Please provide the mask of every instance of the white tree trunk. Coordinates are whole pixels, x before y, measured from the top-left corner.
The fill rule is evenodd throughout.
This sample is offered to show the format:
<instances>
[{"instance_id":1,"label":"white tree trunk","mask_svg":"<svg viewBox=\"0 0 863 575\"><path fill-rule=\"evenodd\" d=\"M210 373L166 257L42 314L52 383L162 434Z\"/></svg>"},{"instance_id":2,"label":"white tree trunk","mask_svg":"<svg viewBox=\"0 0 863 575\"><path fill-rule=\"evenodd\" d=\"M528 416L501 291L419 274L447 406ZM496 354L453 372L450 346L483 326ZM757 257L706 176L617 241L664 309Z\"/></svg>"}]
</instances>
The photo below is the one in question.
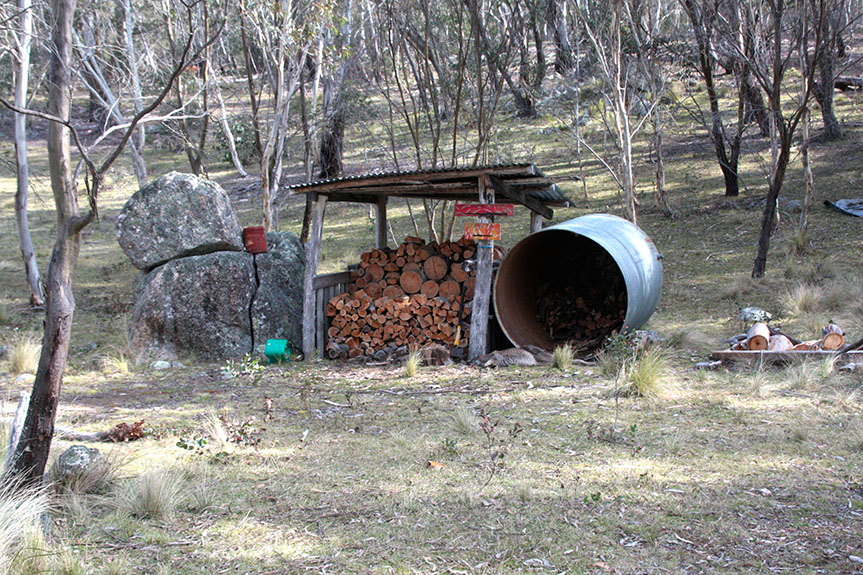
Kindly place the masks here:
<instances>
[{"instance_id":1,"label":"white tree trunk","mask_svg":"<svg viewBox=\"0 0 863 575\"><path fill-rule=\"evenodd\" d=\"M238 173L243 177L248 177L248 174L243 165L238 155L234 138L232 131L228 122L224 101L220 89L218 77L214 74L213 77L213 87L220 111L219 122L228 143L230 155L234 166Z\"/></svg>"},{"instance_id":2,"label":"white tree trunk","mask_svg":"<svg viewBox=\"0 0 863 575\"><path fill-rule=\"evenodd\" d=\"M15 210L19 243L30 293L30 302L32 306L42 306L44 302L44 294L29 228L27 208L29 193L29 168L27 150L26 116L15 112L15 137L17 172L17 187L15 199ZM32 17L31 0L18 0L18 8L20 12L17 45L19 62L15 86L15 105L22 110L27 107L27 96L29 81L30 58L32 34Z\"/></svg>"}]
</instances>

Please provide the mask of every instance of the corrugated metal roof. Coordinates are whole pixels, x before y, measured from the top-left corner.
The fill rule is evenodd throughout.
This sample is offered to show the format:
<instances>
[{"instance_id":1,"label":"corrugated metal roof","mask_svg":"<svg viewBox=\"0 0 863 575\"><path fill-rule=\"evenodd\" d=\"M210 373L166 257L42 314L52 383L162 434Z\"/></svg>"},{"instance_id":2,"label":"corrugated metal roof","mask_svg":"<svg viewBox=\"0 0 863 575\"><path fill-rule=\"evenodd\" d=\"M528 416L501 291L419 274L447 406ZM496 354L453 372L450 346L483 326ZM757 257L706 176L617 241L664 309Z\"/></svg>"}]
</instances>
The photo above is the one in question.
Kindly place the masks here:
<instances>
[{"instance_id":1,"label":"corrugated metal roof","mask_svg":"<svg viewBox=\"0 0 863 575\"><path fill-rule=\"evenodd\" d=\"M487 170L513 169L522 168L526 170L533 170L536 176L544 177L543 173L531 163L515 163L511 164L494 164L470 167L455 167L413 170L375 171L358 174L346 175L304 183L294 184L287 188L291 190L300 190L305 188L316 187L325 184L376 178L385 178L403 176L437 175L449 173L456 175L460 173Z\"/></svg>"},{"instance_id":2,"label":"corrugated metal roof","mask_svg":"<svg viewBox=\"0 0 863 575\"><path fill-rule=\"evenodd\" d=\"M531 163L514 163L481 166L411 170L381 171L347 175L288 186L291 193L302 194L316 191L344 201L353 201L362 195L366 202L369 196L385 195L423 197L422 185L426 184L434 188L434 194L447 196L451 194L446 189L447 184L453 184L452 195L458 195L457 184L461 184L461 189L473 182L478 175L486 174L523 189L528 196L546 205L569 206L570 202L561 189L539 169Z\"/></svg>"}]
</instances>

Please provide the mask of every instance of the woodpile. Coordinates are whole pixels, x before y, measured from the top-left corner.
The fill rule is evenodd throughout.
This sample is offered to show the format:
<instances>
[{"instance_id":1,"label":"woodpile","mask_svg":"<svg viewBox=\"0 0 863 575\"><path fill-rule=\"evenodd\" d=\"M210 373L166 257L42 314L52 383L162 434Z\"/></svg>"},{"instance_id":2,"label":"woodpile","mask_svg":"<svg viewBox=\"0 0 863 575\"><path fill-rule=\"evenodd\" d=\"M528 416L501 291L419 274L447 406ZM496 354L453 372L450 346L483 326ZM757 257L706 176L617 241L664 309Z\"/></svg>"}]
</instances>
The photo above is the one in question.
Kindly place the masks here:
<instances>
[{"instance_id":1,"label":"woodpile","mask_svg":"<svg viewBox=\"0 0 863 575\"><path fill-rule=\"evenodd\" d=\"M537 308L537 318L546 330L552 340L582 348L593 348L602 344L607 337L620 329L625 318L627 306L627 295L624 280L615 262L606 252L586 252L570 255L568 261L560 263L562 269L574 272L557 276L552 280L541 284L536 288ZM583 272L590 269L590 273Z\"/></svg>"},{"instance_id":2,"label":"woodpile","mask_svg":"<svg viewBox=\"0 0 863 575\"><path fill-rule=\"evenodd\" d=\"M734 351L774 351L781 352L808 351L838 351L846 345L843 331L838 325L832 323L822 328L821 339L799 340L782 333L778 329L769 327L766 323L759 322L752 325L746 333L732 337L728 341L731 345L730 349Z\"/></svg>"},{"instance_id":3,"label":"woodpile","mask_svg":"<svg viewBox=\"0 0 863 575\"><path fill-rule=\"evenodd\" d=\"M351 279L346 292L336 296L328 302L326 314L329 319L327 354L331 359L369 356L379 360L430 344L454 345L460 318L464 326L469 326L471 303L475 286L476 270L464 271L463 262L474 257L476 244L463 238L455 242L426 243L420 238L408 237L396 249L376 249L362 254L360 263L351 273ZM460 345L466 345L470 330L463 330Z\"/></svg>"}]
</instances>

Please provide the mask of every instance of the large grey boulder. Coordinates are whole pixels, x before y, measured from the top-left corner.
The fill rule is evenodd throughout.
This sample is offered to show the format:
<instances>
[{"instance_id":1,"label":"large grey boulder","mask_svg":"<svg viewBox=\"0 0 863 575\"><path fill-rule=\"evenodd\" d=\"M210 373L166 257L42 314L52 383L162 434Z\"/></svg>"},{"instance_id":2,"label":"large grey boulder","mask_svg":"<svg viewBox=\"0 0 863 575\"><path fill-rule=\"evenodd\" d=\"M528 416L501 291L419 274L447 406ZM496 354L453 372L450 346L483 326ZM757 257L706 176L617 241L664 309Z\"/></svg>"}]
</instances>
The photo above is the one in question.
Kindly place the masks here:
<instances>
[{"instance_id":1,"label":"large grey boulder","mask_svg":"<svg viewBox=\"0 0 863 575\"><path fill-rule=\"evenodd\" d=\"M189 353L202 360L209 361L240 357L252 350L250 308L256 284L252 257L249 253L217 252L205 255L180 258L169 262L151 271L138 280L135 287L136 295L129 328L129 342L132 353L163 359L175 359L178 354Z\"/></svg>"},{"instance_id":2,"label":"large grey boulder","mask_svg":"<svg viewBox=\"0 0 863 575\"><path fill-rule=\"evenodd\" d=\"M259 353L263 353L267 339L288 339L293 350L299 350L302 346L303 289L305 262L304 249L297 236L289 232L272 232L266 234L268 252L254 255L257 270L258 288L254 297L251 312L255 351Z\"/></svg>"},{"instance_id":3,"label":"large grey boulder","mask_svg":"<svg viewBox=\"0 0 863 575\"><path fill-rule=\"evenodd\" d=\"M221 251L243 251L241 226L227 194L217 183L199 178L193 175L171 172L137 191L124 206L118 218L117 229L118 242L135 267L148 271L175 258Z\"/></svg>"}]
</instances>

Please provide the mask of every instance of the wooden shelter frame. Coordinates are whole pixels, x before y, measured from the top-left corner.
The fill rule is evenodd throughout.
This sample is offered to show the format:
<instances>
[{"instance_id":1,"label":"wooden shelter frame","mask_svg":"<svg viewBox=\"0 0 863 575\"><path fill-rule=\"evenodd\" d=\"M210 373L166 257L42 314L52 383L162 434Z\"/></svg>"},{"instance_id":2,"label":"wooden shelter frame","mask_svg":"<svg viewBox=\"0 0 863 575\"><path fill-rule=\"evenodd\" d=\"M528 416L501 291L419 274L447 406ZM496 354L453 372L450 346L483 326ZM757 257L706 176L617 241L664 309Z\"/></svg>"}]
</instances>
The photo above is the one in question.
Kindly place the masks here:
<instances>
[{"instance_id":1,"label":"wooden shelter frame","mask_svg":"<svg viewBox=\"0 0 863 575\"><path fill-rule=\"evenodd\" d=\"M304 301L303 312L303 356L311 359L315 352L315 333L318 311L315 304L316 277L323 234L325 207L328 202L350 202L374 205L376 210L375 225L375 249L387 248L387 205L390 197L414 199L437 199L485 203L495 203L496 196L508 203L521 205L531 210L530 233L541 230L543 219L550 219L554 216L551 206L565 207L570 204L551 179L546 176L533 164L515 164L478 167L369 174L331 179L292 186L290 190L292 195L310 195L312 209L310 235L305 247ZM478 242L476 287L474 295L469 354L471 359L486 353L489 306L491 293L492 261L493 242L482 240ZM479 217L479 222L491 222L490 217Z\"/></svg>"}]
</instances>

